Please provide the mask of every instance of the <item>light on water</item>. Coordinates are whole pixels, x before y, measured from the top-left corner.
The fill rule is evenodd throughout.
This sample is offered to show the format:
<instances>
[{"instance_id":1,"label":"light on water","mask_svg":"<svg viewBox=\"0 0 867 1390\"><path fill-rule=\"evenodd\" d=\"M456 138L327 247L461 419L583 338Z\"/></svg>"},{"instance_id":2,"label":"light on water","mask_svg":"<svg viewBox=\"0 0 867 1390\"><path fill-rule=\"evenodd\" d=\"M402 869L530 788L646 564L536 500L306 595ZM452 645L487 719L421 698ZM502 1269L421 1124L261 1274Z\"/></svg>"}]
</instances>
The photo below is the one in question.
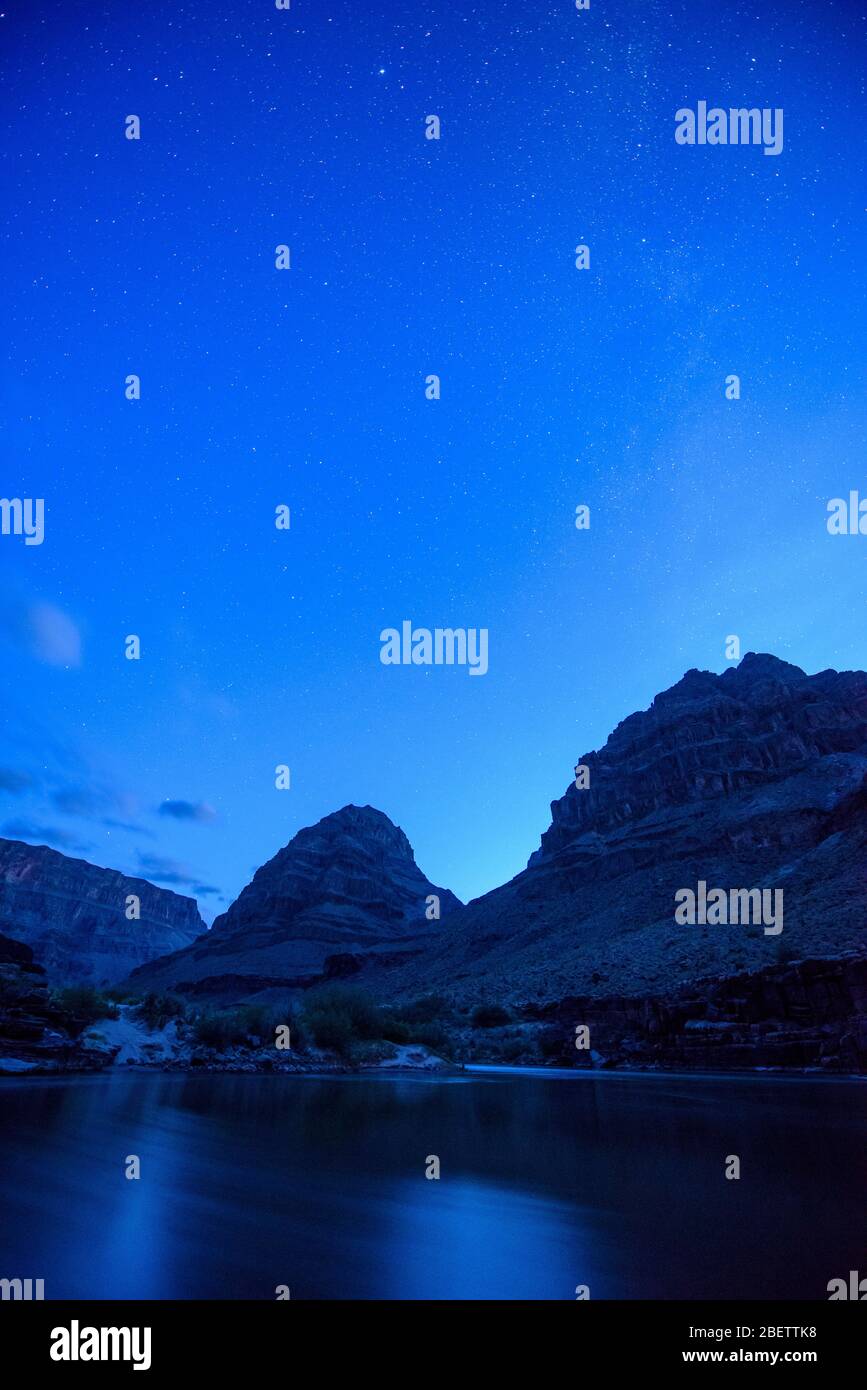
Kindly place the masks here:
<instances>
[{"instance_id":1,"label":"light on water","mask_svg":"<svg viewBox=\"0 0 867 1390\"><path fill-rule=\"evenodd\" d=\"M502 1069L450 1078L127 1074L60 1080L5 1081L0 1089L4 1157L0 1193L5 1217L0 1247L5 1268L37 1270L50 1298L272 1298L281 1284L296 1298L481 1299L573 1299L580 1284L595 1298L824 1298L828 1278L861 1262L866 1235L857 1159L863 1084L778 1078L522 1073ZM141 1156L141 1180L125 1181L122 1168L127 1154ZM738 1153L743 1174L737 1183L724 1179L725 1159ZM440 1179L425 1179L426 1159L439 1157Z\"/></svg>"}]
</instances>

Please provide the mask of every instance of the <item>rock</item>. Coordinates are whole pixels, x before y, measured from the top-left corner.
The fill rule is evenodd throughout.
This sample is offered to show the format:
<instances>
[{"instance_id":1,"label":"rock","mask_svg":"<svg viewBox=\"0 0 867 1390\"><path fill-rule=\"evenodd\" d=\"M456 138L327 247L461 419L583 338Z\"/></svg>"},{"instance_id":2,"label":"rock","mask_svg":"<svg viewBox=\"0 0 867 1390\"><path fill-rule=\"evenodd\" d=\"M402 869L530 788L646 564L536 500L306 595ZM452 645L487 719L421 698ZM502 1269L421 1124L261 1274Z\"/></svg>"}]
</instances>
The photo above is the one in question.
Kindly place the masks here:
<instances>
[{"instance_id":1,"label":"rock","mask_svg":"<svg viewBox=\"0 0 867 1390\"><path fill-rule=\"evenodd\" d=\"M99 1045L89 1049L60 1026L60 1016L51 1002L44 970L34 962L32 949L20 942L0 935L0 1075L78 1070L97 1070L111 1063L114 1052Z\"/></svg>"},{"instance_id":2,"label":"rock","mask_svg":"<svg viewBox=\"0 0 867 1390\"><path fill-rule=\"evenodd\" d=\"M590 769L588 788L573 786L551 806L552 819L526 869L509 883L454 911L422 955L386 970L364 969L360 981L375 994L398 999L439 991L461 1004L494 999L507 1006L535 996L552 1002L570 995L663 998L699 981L764 972L788 954L797 959L832 960L865 945L867 828L867 673L826 671L812 676L771 656L751 654L721 675L694 670L616 728L603 748L577 759ZM761 926L685 926L674 923L675 893L703 880L710 886L783 889L783 935L765 935ZM820 1007L819 991L811 991L803 1006L810 1012Z\"/></svg>"},{"instance_id":3,"label":"rock","mask_svg":"<svg viewBox=\"0 0 867 1390\"><path fill-rule=\"evenodd\" d=\"M460 1070L456 1065L445 1060L423 1045L389 1045L387 1055L370 1062L361 1062L360 1070L368 1070L442 1072L456 1072Z\"/></svg>"},{"instance_id":4,"label":"rock","mask_svg":"<svg viewBox=\"0 0 867 1390\"><path fill-rule=\"evenodd\" d=\"M121 980L136 966L188 944L206 930L194 900L112 870L103 869L43 846L32 846L19 841L0 839L0 931L30 947L37 962L43 967L51 984L89 983L97 985ZM140 920L128 920L125 914L127 896L134 895L140 900Z\"/></svg>"},{"instance_id":5,"label":"rock","mask_svg":"<svg viewBox=\"0 0 867 1390\"><path fill-rule=\"evenodd\" d=\"M82 1043L95 1051L104 1050L111 1055L109 1059L119 1064L133 1063L150 1064L171 1060L182 1050L176 1019L169 1020L164 1027L151 1029L138 1017L135 1008L127 1005L120 1005L117 1019L101 1019L82 1035Z\"/></svg>"},{"instance_id":6,"label":"rock","mask_svg":"<svg viewBox=\"0 0 867 1390\"><path fill-rule=\"evenodd\" d=\"M418 949L442 924L425 918L426 900L431 894L438 896L442 918L459 905L454 893L432 885L417 867L407 836L382 813L370 807L348 806L300 832L261 868L226 913L216 919L210 932L179 953L132 972L129 983L134 989L172 989L187 993L216 992L223 1001L249 996L279 985L297 988L321 979L355 973L359 962L373 954Z\"/></svg>"},{"instance_id":7,"label":"rock","mask_svg":"<svg viewBox=\"0 0 867 1390\"><path fill-rule=\"evenodd\" d=\"M867 1070L867 1032L864 1015L864 992L867 985L867 957L853 954L836 961L808 960L785 966L773 966L753 975L703 981L663 998L569 997L544 1007L525 1005L524 1015L542 1023L547 1058L561 1065L575 1065L574 1030L576 1019L590 1028L591 1038L609 1060L623 1065L660 1066L672 1069L814 1068L855 1073Z\"/></svg>"},{"instance_id":8,"label":"rock","mask_svg":"<svg viewBox=\"0 0 867 1390\"><path fill-rule=\"evenodd\" d=\"M720 675L693 670L616 728L602 749L579 759L590 769L589 787L569 790L551 805L551 822L522 874L466 906L424 878L404 833L376 809L349 806L301 832L263 867L208 934L131 972L128 983L141 991L172 989L214 1005L248 999L283 1005L288 995L320 982L352 980L384 1004L436 996L450 1054L473 1060L606 1067L859 1071L867 1069L867 877L867 673L826 671L813 676L771 656L752 654ZM767 935L762 924L685 926L674 921L675 894L702 881L711 887L782 890L783 934ZM48 1038L44 985L34 981L33 965L0 953L0 991L9 980L15 1006L5 1009L6 1052L24 1063ZM272 1050L215 1052L194 1047L186 1039L162 1066L245 1070L317 1067L318 1058L275 1060ZM498 1008L519 1026L474 1029L475 1006ZM592 1051L574 1049L576 1024L590 1026ZM431 894L438 896L442 920L428 921L424 910ZM157 1065L158 1049L144 1042L138 1056ZM409 1043L405 1065L427 1065ZM103 1030L103 1049L115 1045Z\"/></svg>"}]
</instances>

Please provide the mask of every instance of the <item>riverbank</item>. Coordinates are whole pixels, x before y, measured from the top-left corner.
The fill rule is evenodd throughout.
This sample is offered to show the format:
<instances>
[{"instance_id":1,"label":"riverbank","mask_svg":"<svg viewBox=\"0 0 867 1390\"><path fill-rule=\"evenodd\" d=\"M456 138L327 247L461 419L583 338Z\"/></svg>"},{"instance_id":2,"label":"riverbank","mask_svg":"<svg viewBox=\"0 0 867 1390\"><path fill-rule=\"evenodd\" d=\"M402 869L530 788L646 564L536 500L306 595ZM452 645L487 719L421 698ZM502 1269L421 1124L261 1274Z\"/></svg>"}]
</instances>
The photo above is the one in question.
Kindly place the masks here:
<instances>
[{"instance_id":1,"label":"riverbank","mask_svg":"<svg viewBox=\"0 0 867 1390\"><path fill-rule=\"evenodd\" d=\"M220 1007L178 994L131 996L128 990L84 986L50 989L28 946L0 937L0 1075L51 1074L133 1066L165 1071L268 1072L449 1071L468 1065L674 1072L867 1075L867 958L850 953L835 960L804 960L778 964L759 972L704 980L657 997L573 996L562 999L463 1004L441 995L379 1003L363 980L333 981Z\"/></svg>"}]
</instances>

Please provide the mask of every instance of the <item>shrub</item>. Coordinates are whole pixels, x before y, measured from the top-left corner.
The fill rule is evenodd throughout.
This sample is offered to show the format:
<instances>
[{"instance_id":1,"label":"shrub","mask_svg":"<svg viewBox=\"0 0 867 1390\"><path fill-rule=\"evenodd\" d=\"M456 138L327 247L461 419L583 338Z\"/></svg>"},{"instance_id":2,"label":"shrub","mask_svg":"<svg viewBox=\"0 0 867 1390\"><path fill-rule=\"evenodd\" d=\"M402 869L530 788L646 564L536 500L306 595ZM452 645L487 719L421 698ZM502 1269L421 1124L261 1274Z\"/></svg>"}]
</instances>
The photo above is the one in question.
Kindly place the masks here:
<instances>
[{"instance_id":1,"label":"shrub","mask_svg":"<svg viewBox=\"0 0 867 1390\"><path fill-rule=\"evenodd\" d=\"M429 1024L435 1020L449 1016L452 1012L451 1005L444 995L429 994L399 1008L399 1015L410 1024Z\"/></svg>"},{"instance_id":2,"label":"shrub","mask_svg":"<svg viewBox=\"0 0 867 1390\"><path fill-rule=\"evenodd\" d=\"M504 1062L517 1062L522 1059L527 1050L527 1045L525 1041L522 1037L513 1037L506 1040L503 1044L500 1054Z\"/></svg>"},{"instance_id":3,"label":"shrub","mask_svg":"<svg viewBox=\"0 0 867 1390\"><path fill-rule=\"evenodd\" d=\"M440 1025L433 1023L412 1028L410 1041L428 1047L433 1051L447 1056L451 1046L449 1036L444 1028Z\"/></svg>"},{"instance_id":4,"label":"shrub","mask_svg":"<svg viewBox=\"0 0 867 1390\"><path fill-rule=\"evenodd\" d=\"M150 993L137 1006L135 1013L146 1025L149 1029L162 1029L173 1019L185 1018L186 1008L184 1001L175 995Z\"/></svg>"},{"instance_id":5,"label":"shrub","mask_svg":"<svg viewBox=\"0 0 867 1390\"><path fill-rule=\"evenodd\" d=\"M482 1028L500 1027L511 1022L511 1016L506 1009L498 1005L479 1005L472 1011L471 1022L473 1027Z\"/></svg>"},{"instance_id":6,"label":"shrub","mask_svg":"<svg viewBox=\"0 0 867 1390\"><path fill-rule=\"evenodd\" d=\"M51 1002L60 1014L63 1026L74 1033L82 1031L101 1018L115 1019L119 1017L119 1009L92 985L76 985L52 991Z\"/></svg>"},{"instance_id":7,"label":"shrub","mask_svg":"<svg viewBox=\"0 0 867 1390\"><path fill-rule=\"evenodd\" d=\"M408 1043L411 1039L411 1029L407 1022L397 1015L385 1014L382 1023L382 1037L386 1040L398 1044Z\"/></svg>"},{"instance_id":8,"label":"shrub","mask_svg":"<svg viewBox=\"0 0 867 1390\"><path fill-rule=\"evenodd\" d=\"M306 1024L306 1020L301 1012L290 1006L283 1011L284 1016L275 1021L287 1024L291 1031L291 1043L293 1052L308 1052L312 1039Z\"/></svg>"},{"instance_id":9,"label":"shrub","mask_svg":"<svg viewBox=\"0 0 867 1390\"><path fill-rule=\"evenodd\" d=\"M141 997L139 993L128 986L117 984L105 986L102 992L107 999L114 1003L119 1004L138 1003Z\"/></svg>"},{"instance_id":10,"label":"shrub","mask_svg":"<svg viewBox=\"0 0 867 1390\"><path fill-rule=\"evenodd\" d=\"M445 1021L453 1018L453 1007L443 995L431 994L408 1003L389 1007L380 1012L381 1037L396 1044L417 1043L442 1052L450 1043L449 1033L444 1025Z\"/></svg>"},{"instance_id":11,"label":"shrub","mask_svg":"<svg viewBox=\"0 0 867 1390\"><path fill-rule=\"evenodd\" d=\"M278 1010L270 1006L249 1004L230 1009L217 1010L205 1009L193 1018L193 1034L196 1041L207 1046L221 1048L238 1045L254 1047L275 1043L277 1024L290 1025L293 1049L300 1044L300 1030L286 1008Z\"/></svg>"},{"instance_id":12,"label":"shrub","mask_svg":"<svg viewBox=\"0 0 867 1390\"><path fill-rule=\"evenodd\" d=\"M373 1040L383 1037L387 1022L370 997L358 987L333 983L324 985L310 992L305 1001L301 1016L302 1026L319 1047L335 1051L342 1056L348 1056L355 1041Z\"/></svg>"},{"instance_id":13,"label":"shrub","mask_svg":"<svg viewBox=\"0 0 867 1390\"><path fill-rule=\"evenodd\" d=\"M542 1031L538 1034L537 1041L538 1049L542 1057L549 1061L559 1061L565 1064L570 1061L576 1056L574 1050L570 1050L570 1045L568 1040L560 1029L550 1028Z\"/></svg>"},{"instance_id":14,"label":"shrub","mask_svg":"<svg viewBox=\"0 0 867 1390\"><path fill-rule=\"evenodd\" d=\"M285 1024L289 1022L285 1011L276 1011L272 1006L261 1004L242 1005L236 1012L238 1026L247 1040L263 1044L274 1041L276 1024Z\"/></svg>"},{"instance_id":15,"label":"shrub","mask_svg":"<svg viewBox=\"0 0 867 1390\"><path fill-rule=\"evenodd\" d=\"M235 1011L224 1011L204 1010L195 1019L193 1025L193 1034L196 1042L219 1049L240 1043L246 1036L246 1031Z\"/></svg>"}]
</instances>

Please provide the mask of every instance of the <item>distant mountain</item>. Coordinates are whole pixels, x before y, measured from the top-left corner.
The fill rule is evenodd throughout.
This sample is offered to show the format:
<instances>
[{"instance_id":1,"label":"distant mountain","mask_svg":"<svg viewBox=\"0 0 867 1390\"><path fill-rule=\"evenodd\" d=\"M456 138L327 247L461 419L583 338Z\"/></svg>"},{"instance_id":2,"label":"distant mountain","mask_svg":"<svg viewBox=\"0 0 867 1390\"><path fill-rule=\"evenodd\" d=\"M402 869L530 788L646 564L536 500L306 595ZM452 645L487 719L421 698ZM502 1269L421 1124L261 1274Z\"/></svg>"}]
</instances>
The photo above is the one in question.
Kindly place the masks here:
<instances>
[{"instance_id":1,"label":"distant mountain","mask_svg":"<svg viewBox=\"0 0 867 1390\"><path fill-rule=\"evenodd\" d=\"M52 984L117 982L136 966L189 944L206 929L194 900L121 873L101 868L43 846L34 846L15 840L0 839L0 933L32 948L34 958ZM128 897L139 899L140 919L130 921L126 915Z\"/></svg>"},{"instance_id":2,"label":"distant mountain","mask_svg":"<svg viewBox=\"0 0 867 1390\"><path fill-rule=\"evenodd\" d=\"M279 999L327 979L352 979L382 1004L421 1001L449 1039L453 1054L476 1060L713 1068L770 1066L865 1070L867 1058L867 673L826 671L812 676L773 656L752 654L720 675L694 670L616 727L602 749L582 756L580 778L551 807L552 821L522 874L466 906L423 877L404 833L378 810L349 806L301 832L262 868L212 930L177 952L133 970L129 983L141 991L170 989L220 1004L242 999ZM772 920L723 923L677 921L676 908L686 890L705 897L715 890L768 894ZM577 1053L574 1028L583 1022L591 1030L592 1051ZM431 894L439 899L440 919L428 921L424 911Z\"/></svg>"},{"instance_id":3,"label":"distant mountain","mask_svg":"<svg viewBox=\"0 0 867 1390\"><path fill-rule=\"evenodd\" d=\"M646 710L624 719L601 749L579 759L589 772L589 786L571 786L552 806L552 822L523 873L451 915L423 955L385 971L366 972L368 987L381 996L409 997L437 990L461 1002L487 1001L535 1009L571 997L670 997L697 982L760 971L793 959L830 960L867 950L867 673L826 671L813 676L772 656L751 654L721 675L691 670ZM675 920L675 894L703 882L710 888L783 889L783 932L767 935L761 925L679 925Z\"/></svg>"},{"instance_id":4,"label":"distant mountain","mask_svg":"<svg viewBox=\"0 0 867 1390\"><path fill-rule=\"evenodd\" d=\"M377 809L349 805L301 831L256 873L227 912L218 917L207 935L172 956L136 970L129 983L140 989L175 989L230 998L312 981L328 969L339 974L341 956L421 951L442 922L426 918L428 897L437 897L441 919L460 905L450 890L433 886L418 868L407 836Z\"/></svg>"}]
</instances>

